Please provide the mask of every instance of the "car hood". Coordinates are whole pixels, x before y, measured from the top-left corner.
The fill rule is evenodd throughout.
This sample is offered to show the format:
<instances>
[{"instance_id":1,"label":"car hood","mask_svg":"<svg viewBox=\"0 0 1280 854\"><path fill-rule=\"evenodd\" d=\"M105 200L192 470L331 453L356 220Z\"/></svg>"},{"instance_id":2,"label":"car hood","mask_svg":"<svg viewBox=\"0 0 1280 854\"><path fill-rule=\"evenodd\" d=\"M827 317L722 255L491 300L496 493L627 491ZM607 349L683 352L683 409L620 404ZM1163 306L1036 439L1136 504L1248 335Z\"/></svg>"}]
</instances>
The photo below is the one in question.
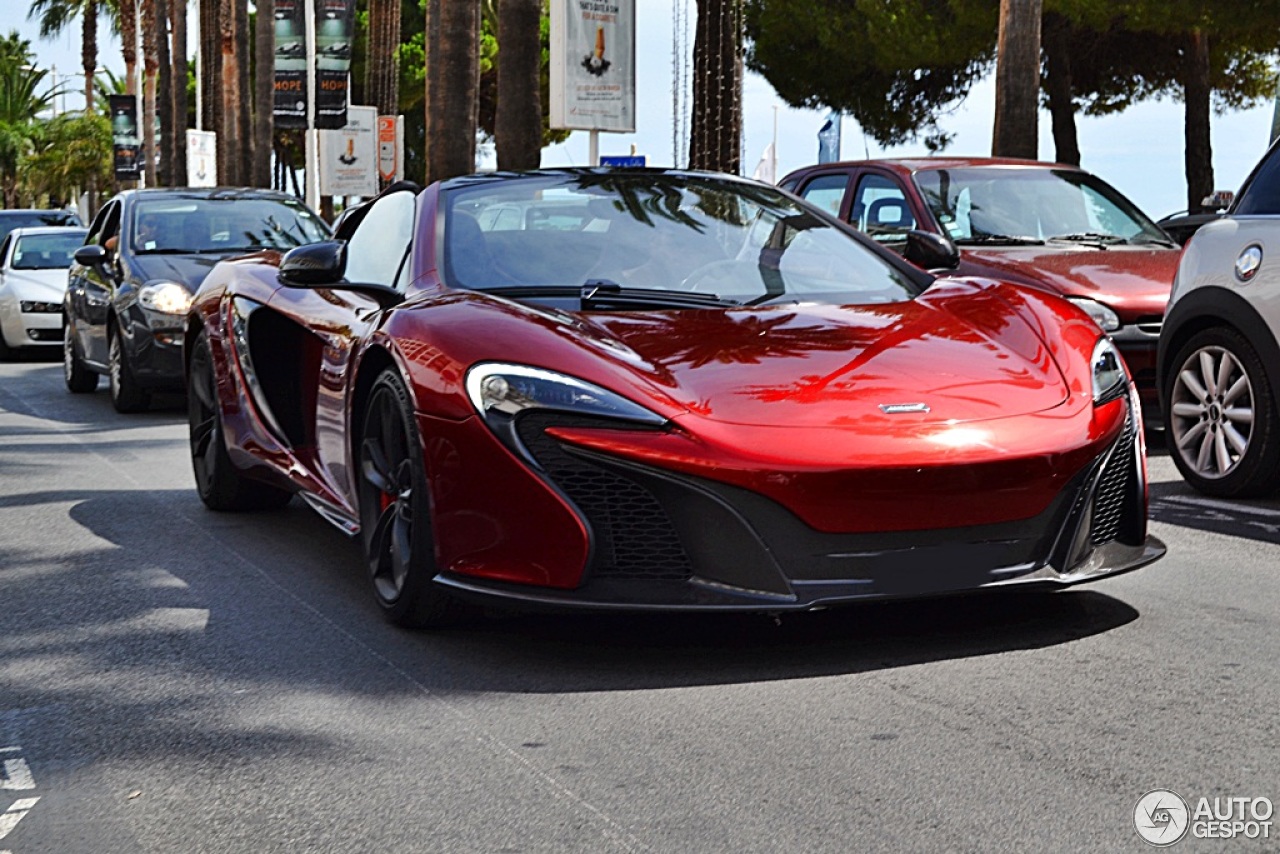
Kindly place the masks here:
<instances>
[{"instance_id":1,"label":"car hood","mask_svg":"<svg viewBox=\"0 0 1280 854\"><path fill-rule=\"evenodd\" d=\"M599 331L589 338L644 374L674 402L705 418L735 424L880 429L925 423L956 423L1040 412L1066 401L1068 387L1043 342L1008 304L998 299L952 300L936 305L921 297L909 302L870 306L805 304L782 307L580 316L584 324Z\"/></svg>"},{"instance_id":2,"label":"car hood","mask_svg":"<svg viewBox=\"0 0 1280 854\"><path fill-rule=\"evenodd\" d=\"M1127 323L1143 315L1163 315L1181 254L1177 248L1141 246L1115 246L1104 249L1081 246L1061 247L1050 245L1006 248L979 248L963 247L960 274L984 276L1036 287L1061 295L1085 297L1104 303L1116 310Z\"/></svg>"},{"instance_id":3,"label":"car hood","mask_svg":"<svg viewBox=\"0 0 1280 854\"><path fill-rule=\"evenodd\" d=\"M245 254L242 250L233 253L219 254L150 255L133 256L131 265L142 283L159 279L176 282L182 284L194 292L217 263L224 259Z\"/></svg>"},{"instance_id":4,"label":"car hood","mask_svg":"<svg viewBox=\"0 0 1280 854\"><path fill-rule=\"evenodd\" d=\"M68 283L68 271L64 268L43 270L8 270L3 277L3 289L24 300L51 302L61 302Z\"/></svg>"}]
</instances>

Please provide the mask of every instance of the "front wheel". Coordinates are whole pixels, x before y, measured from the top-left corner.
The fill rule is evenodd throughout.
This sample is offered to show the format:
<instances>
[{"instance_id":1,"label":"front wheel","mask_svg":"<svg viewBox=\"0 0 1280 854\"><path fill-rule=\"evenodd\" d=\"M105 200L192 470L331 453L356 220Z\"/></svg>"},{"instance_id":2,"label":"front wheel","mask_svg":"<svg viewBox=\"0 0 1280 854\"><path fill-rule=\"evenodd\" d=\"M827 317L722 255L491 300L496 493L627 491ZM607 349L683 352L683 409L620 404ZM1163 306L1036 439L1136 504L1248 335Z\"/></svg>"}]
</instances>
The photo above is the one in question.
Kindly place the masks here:
<instances>
[{"instance_id":1,"label":"front wheel","mask_svg":"<svg viewBox=\"0 0 1280 854\"><path fill-rule=\"evenodd\" d=\"M198 494L206 506L216 511L234 511L272 509L284 506L291 499L291 493L246 477L236 468L227 451L220 409L217 404L216 379L210 346L206 332L202 330L197 337L191 356L188 374L188 412L190 448Z\"/></svg>"},{"instance_id":2,"label":"front wheel","mask_svg":"<svg viewBox=\"0 0 1280 854\"><path fill-rule=\"evenodd\" d=\"M64 327L63 356L64 379L67 389L73 393L80 394L93 392L97 389L99 382L98 374L90 370L82 361L72 328L69 324Z\"/></svg>"},{"instance_id":3,"label":"front wheel","mask_svg":"<svg viewBox=\"0 0 1280 854\"><path fill-rule=\"evenodd\" d=\"M1164 391L1166 436L1172 458L1185 479L1198 490L1209 495L1225 497L1251 497L1273 491L1280 462L1280 416L1261 359L1247 339L1233 328L1217 327L1198 332L1180 349L1172 363L1177 369L1167 377Z\"/></svg>"},{"instance_id":4,"label":"front wheel","mask_svg":"<svg viewBox=\"0 0 1280 854\"><path fill-rule=\"evenodd\" d=\"M389 621L404 627L434 627L455 623L466 613L462 605L432 580L436 572L430 503L422 450L410 395L395 370L387 370L374 382L365 411L357 457L359 461L359 503L362 541L375 597Z\"/></svg>"},{"instance_id":5,"label":"front wheel","mask_svg":"<svg viewBox=\"0 0 1280 854\"><path fill-rule=\"evenodd\" d=\"M138 385L132 368L124 351L120 334L117 329L110 334L108 353L109 383L111 401L117 412L124 413L141 412L150 406L151 398L150 393Z\"/></svg>"}]
</instances>

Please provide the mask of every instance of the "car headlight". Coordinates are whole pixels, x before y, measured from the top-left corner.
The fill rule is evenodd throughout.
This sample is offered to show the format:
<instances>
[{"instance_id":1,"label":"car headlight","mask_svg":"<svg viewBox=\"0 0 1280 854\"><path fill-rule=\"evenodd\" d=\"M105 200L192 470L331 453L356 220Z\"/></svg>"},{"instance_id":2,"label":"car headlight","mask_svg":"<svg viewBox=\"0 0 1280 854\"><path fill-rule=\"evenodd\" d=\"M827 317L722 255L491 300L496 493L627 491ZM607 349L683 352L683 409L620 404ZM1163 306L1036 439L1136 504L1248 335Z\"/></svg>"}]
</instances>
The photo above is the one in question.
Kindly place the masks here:
<instances>
[{"instance_id":1,"label":"car headlight","mask_svg":"<svg viewBox=\"0 0 1280 854\"><path fill-rule=\"evenodd\" d=\"M193 302L193 295L183 286L173 282L160 282L146 285L138 291L139 302L144 308L165 314L176 315L185 315Z\"/></svg>"},{"instance_id":2,"label":"car headlight","mask_svg":"<svg viewBox=\"0 0 1280 854\"><path fill-rule=\"evenodd\" d=\"M1103 304L1087 298L1067 297L1068 301L1084 311L1106 332L1113 332L1119 329L1121 324L1117 314L1110 308Z\"/></svg>"},{"instance_id":3,"label":"car headlight","mask_svg":"<svg viewBox=\"0 0 1280 854\"><path fill-rule=\"evenodd\" d=\"M531 456L523 446L515 429L515 421L520 414L532 410L551 410L575 415L615 420L650 428L661 426L667 419L613 392L574 377L532 366L498 363L482 363L471 367L466 378L467 394L474 407L498 437L514 451L532 460Z\"/></svg>"},{"instance_id":4,"label":"car headlight","mask_svg":"<svg viewBox=\"0 0 1280 854\"><path fill-rule=\"evenodd\" d=\"M1109 402L1124 396L1128 385L1128 376L1126 367L1117 349L1110 339L1103 337L1096 344L1091 358L1093 400L1095 405Z\"/></svg>"}]
</instances>

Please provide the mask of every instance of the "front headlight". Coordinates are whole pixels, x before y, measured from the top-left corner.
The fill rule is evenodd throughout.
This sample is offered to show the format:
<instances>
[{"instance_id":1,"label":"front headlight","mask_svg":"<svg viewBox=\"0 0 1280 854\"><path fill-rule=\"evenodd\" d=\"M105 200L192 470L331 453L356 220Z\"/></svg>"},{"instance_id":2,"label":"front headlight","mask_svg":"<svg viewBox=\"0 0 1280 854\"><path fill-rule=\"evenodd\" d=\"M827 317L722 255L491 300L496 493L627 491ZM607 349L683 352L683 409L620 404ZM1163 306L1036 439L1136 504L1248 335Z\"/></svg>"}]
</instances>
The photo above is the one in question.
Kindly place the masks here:
<instances>
[{"instance_id":1,"label":"front headlight","mask_svg":"<svg viewBox=\"0 0 1280 854\"><path fill-rule=\"evenodd\" d=\"M1095 405L1106 403L1124 396L1128 383L1128 375L1120 354L1110 339L1103 337L1096 344L1091 358L1093 400Z\"/></svg>"},{"instance_id":2,"label":"front headlight","mask_svg":"<svg viewBox=\"0 0 1280 854\"><path fill-rule=\"evenodd\" d=\"M160 282L146 285L139 290L138 296L139 302L144 308L164 314L177 315L185 315L193 302L193 295L183 286L173 282Z\"/></svg>"},{"instance_id":3,"label":"front headlight","mask_svg":"<svg viewBox=\"0 0 1280 854\"><path fill-rule=\"evenodd\" d=\"M508 447L528 458L532 458L520 441L515 428L516 418L522 413L533 410L556 411L574 415L614 420L651 428L660 426L666 422L663 417L613 392L574 377L531 366L499 363L482 363L471 367L466 378L466 388L470 401L492 430Z\"/></svg>"},{"instance_id":4,"label":"front headlight","mask_svg":"<svg viewBox=\"0 0 1280 854\"><path fill-rule=\"evenodd\" d=\"M1105 305L1090 299L1077 297L1066 297L1067 300L1087 313L1103 331L1113 332L1119 329L1121 324L1117 314L1111 309Z\"/></svg>"}]
</instances>

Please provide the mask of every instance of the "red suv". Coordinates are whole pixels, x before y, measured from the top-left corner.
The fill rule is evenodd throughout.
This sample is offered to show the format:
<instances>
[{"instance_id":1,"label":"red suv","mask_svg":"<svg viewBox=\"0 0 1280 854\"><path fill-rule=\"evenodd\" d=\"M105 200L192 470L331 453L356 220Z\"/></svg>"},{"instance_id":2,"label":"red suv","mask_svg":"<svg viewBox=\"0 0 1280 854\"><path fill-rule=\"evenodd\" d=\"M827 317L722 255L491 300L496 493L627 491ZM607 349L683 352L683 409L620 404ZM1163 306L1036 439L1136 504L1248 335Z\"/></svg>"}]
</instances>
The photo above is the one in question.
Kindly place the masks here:
<instances>
[{"instance_id":1,"label":"red suv","mask_svg":"<svg viewBox=\"0 0 1280 854\"><path fill-rule=\"evenodd\" d=\"M955 274L995 278L1036 287L1063 296L1088 312L1110 335L1123 354L1140 391L1148 420L1158 424L1155 359L1161 325L1181 250L1176 243L1128 199L1096 176L1076 167L1032 161L983 158L930 158L839 162L807 167L787 175L780 184L923 266L948 268Z\"/></svg>"}]
</instances>

